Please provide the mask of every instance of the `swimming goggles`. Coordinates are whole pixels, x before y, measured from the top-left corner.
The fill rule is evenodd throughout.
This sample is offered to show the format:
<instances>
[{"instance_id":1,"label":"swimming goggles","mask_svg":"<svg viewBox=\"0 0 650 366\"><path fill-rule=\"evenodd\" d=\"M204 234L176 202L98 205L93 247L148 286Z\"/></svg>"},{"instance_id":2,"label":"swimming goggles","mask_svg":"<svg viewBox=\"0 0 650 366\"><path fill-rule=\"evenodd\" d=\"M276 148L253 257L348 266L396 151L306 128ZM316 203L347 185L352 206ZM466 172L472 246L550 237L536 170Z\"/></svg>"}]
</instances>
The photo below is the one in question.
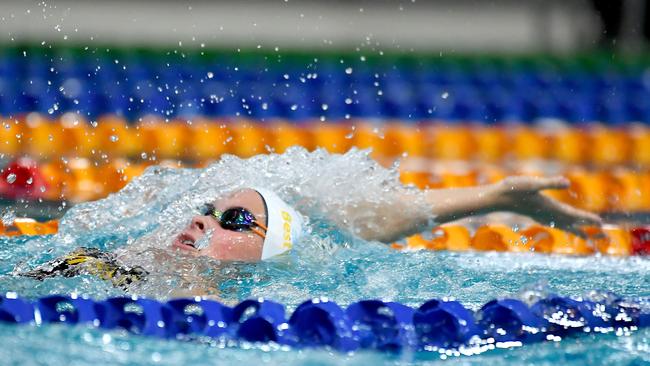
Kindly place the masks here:
<instances>
[{"instance_id":1,"label":"swimming goggles","mask_svg":"<svg viewBox=\"0 0 650 366\"><path fill-rule=\"evenodd\" d=\"M210 216L216 219L222 228L228 230L241 232L242 231L251 231L265 239L267 228L264 224L259 223L251 212L242 207L236 207L230 208L222 212L217 210L213 204L208 203L204 205L200 213L205 216ZM265 231L258 230L260 229Z\"/></svg>"}]
</instances>

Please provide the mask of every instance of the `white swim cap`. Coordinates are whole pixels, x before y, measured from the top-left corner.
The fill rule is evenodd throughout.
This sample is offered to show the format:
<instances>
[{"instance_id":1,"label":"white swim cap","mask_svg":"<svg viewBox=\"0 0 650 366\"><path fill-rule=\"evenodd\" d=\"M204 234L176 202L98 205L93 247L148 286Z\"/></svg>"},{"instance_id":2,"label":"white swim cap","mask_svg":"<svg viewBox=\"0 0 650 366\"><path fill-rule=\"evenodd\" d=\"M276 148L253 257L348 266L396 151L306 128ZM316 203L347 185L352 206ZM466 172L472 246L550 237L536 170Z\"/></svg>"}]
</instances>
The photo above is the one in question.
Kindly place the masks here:
<instances>
[{"instance_id":1,"label":"white swim cap","mask_svg":"<svg viewBox=\"0 0 650 366\"><path fill-rule=\"evenodd\" d=\"M303 227L303 221L301 215L294 209L285 202L276 194L270 190L259 188L252 188L261 195L266 204L268 224L261 259L262 260L281 254L291 249L298 240L302 233Z\"/></svg>"}]
</instances>

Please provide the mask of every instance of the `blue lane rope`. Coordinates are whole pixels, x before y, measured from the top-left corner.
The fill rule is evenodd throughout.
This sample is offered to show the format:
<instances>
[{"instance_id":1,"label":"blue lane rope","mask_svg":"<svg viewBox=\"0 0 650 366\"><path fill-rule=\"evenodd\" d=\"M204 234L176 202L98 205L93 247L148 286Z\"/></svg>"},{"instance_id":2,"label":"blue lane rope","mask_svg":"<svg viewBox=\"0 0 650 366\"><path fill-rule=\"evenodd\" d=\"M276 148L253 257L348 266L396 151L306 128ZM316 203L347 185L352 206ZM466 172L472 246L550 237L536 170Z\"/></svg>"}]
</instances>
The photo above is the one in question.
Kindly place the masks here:
<instances>
[{"instance_id":1,"label":"blue lane rope","mask_svg":"<svg viewBox=\"0 0 650 366\"><path fill-rule=\"evenodd\" d=\"M344 308L324 298L309 300L298 306L287 319L284 305L264 299L248 299L231 308L216 301L198 298L176 299L165 302L135 297L116 297L98 301L73 295L52 295L32 301L21 298L11 292L0 297L0 322L39 325L50 323L89 324L102 329L124 329L135 334L169 339L195 337L207 337L219 339L250 342L272 342L293 347L326 347L346 352L362 349L374 349L388 351L445 349L499 342L517 342L523 344L564 337L580 332L607 332L625 328L631 330L650 326L650 297L633 301L613 296L600 302L555 296L541 299L530 307L521 301L514 299L493 300L485 304L475 314L457 301L435 299L426 302L416 309L399 303L376 300L361 300Z\"/></svg>"}]
</instances>

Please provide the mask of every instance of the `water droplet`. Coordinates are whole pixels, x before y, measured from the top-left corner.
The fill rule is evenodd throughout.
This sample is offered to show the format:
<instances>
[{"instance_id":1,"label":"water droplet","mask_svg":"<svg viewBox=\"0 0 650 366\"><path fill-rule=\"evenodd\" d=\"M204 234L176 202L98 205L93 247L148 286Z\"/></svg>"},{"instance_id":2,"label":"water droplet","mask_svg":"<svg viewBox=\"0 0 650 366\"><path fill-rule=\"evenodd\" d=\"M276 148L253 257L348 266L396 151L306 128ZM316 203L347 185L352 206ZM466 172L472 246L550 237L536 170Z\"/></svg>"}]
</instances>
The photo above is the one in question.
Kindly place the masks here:
<instances>
[{"instance_id":1,"label":"water droplet","mask_svg":"<svg viewBox=\"0 0 650 366\"><path fill-rule=\"evenodd\" d=\"M213 72L208 72L207 75L208 78L211 79L215 76L214 75Z\"/></svg>"},{"instance_id":2,"label":"water droplet","mask_svg":"<svg viewBox=\"0 0 650 366\"><path fill-rule=\"evenodd\" d=\"M208 229L205 235L194 243L193 245L196 249L201 250L207 248L210 244L213 234L214 229Z\"/></svg>"},{"instance_id":3,"label":"water droplet","mask_svg":"<svg viewBox=\"0 0 650 366\"><path fill-rule=\"evenodd\" d=\"M162 355L160 353L156 352L154 352L151 357L151 360L155 363L157 363L161 361L162 359Z\"/></svg>"},{"instance_id":4,"label":"water droplet","mask_svg":"<svg viewBox=\"0 0 650 366\"><path fill-rule=\"evenodd\" d=\"M117 142L119 139L119 137L115 135L111 135L110 137L110 141L113 142Z\"/></svg>"},{"instance_id":5,"label":"water droplet","mask_svg":"<svg viewBox=\"0 0 650 366\"><path fill-rule=\"evenodd\" d=\"M8 226L13 225L14 222L16 218L16 216L15 212L10 209L6 210L8 211L2 212L1 218L2 223L4 226Z\"/></svg>"},{"instance_id":6,"label":"water droplet","mask_svg":"<svg viewBox=\"0 0 650 366\"><path fill-rule=\"evenodd\" d=\"M345 104L350 105L348 104L352 104L352 99L350 98L346 98L345 100Z\"/></svg>"},{"instance_id":7,"label":"water droplet","mask_svg":"<svg viewBox=\"0 0 650 366\"><path fill-rule=\"evenodd\" d=\"M441 96L442 99L447 99L449 97L449 93L447 92L443 92Z\"/></svg>"},{"instance_id":8,"label":"water droplet","mask_svg":"<svg viewBox=\"0 0 650 366\"><path fill-rule=\"evenodd\" d=\"M17 174L11 173L7 175L6 180L9 184L13 184L16 180L17 176L15 175Z\"/></svg>"},{"instance_id":9,"label":"water droplet","mask_svg":"<svg viewBox=\"0 0 650 366\"><path fill-rule=\"evenodd\" d=\"M142 152L140 156L141 156L142 159L146 159L147 158L147 154L144 152Z\"/></svg>"},{"instance_id":10,"label":"water droplet","mask_svg":"<svg viewBox=\"0 0 650 366\"><path fill-rule=\"evenodd\" d=\"M33 177L29 177L26 181L26 184L31 185L33 182Z\"/></svg>"},{"instance_id":11,"label":"water droplet","mask_svg":"<svg viewBox=\"0 0 650 366\"><path fill-rule=\"evenodd\" d=\"M292 111L296 111L298 109L298 105L294 104L293 105L292 104L290 108Z\"/></svg>"},{"instance_id":12,"label":"water droplet","mask_svg":"<svg viewBox=\"0 0 650 366\"><path fill-rule=\"evenodd\" d=\"M321 108L325 111L328 110L329 106L326 104L322 104Z\"/></svg>"},{"instance_id":13,"label":"water droplet","mask_svg":"<svg viewBox=\"0 0 650 366\"><path fill-rule=\"evenodd\" d=\"M263 110L267 110L268 108L268 104L265 102L261 104L263 105L261 106Z\"/></svg>"},{"instance_id":14,"label":"water droplet","mask_svg":"<svg viewBox=\"0 0 650 366\"><path fill-rule=\"evenodd\" d=\"M345 69L345 73L349 75L352 74L353 70L353 68L351 67L349 67Z\"/></svg>"}]
</instances>

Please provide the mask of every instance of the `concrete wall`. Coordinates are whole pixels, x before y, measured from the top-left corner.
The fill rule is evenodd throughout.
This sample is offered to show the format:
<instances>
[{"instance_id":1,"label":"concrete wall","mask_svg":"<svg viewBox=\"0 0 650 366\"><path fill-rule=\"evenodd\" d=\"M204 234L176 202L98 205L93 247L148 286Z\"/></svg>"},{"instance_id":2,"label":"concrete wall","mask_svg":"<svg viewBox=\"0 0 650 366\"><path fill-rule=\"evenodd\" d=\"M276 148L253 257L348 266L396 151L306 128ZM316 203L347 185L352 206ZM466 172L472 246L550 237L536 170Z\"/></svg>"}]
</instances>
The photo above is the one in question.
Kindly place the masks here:
<instances>
[{"instance_id":1,"label":"concrete wall","mask_svg":"<svg viewBox=\"0 0 650 366\"><path fill-rule=\"evenodd\" d=\"M159 45L208 46L281 48L315 48L379 50L395 49L451 52L494 51L528 52L533 51L569 51L591 45L597 37L597 23L586 2L577 0L483 1L479 0L435 1L412 0L402 1L302 1L287 0L259 1L159 1L90 0L82 1L58 0L35 2L4 0L0 3L0 42L29 41L43 42L153 44Z\"/></svg>"}]
</instances>

